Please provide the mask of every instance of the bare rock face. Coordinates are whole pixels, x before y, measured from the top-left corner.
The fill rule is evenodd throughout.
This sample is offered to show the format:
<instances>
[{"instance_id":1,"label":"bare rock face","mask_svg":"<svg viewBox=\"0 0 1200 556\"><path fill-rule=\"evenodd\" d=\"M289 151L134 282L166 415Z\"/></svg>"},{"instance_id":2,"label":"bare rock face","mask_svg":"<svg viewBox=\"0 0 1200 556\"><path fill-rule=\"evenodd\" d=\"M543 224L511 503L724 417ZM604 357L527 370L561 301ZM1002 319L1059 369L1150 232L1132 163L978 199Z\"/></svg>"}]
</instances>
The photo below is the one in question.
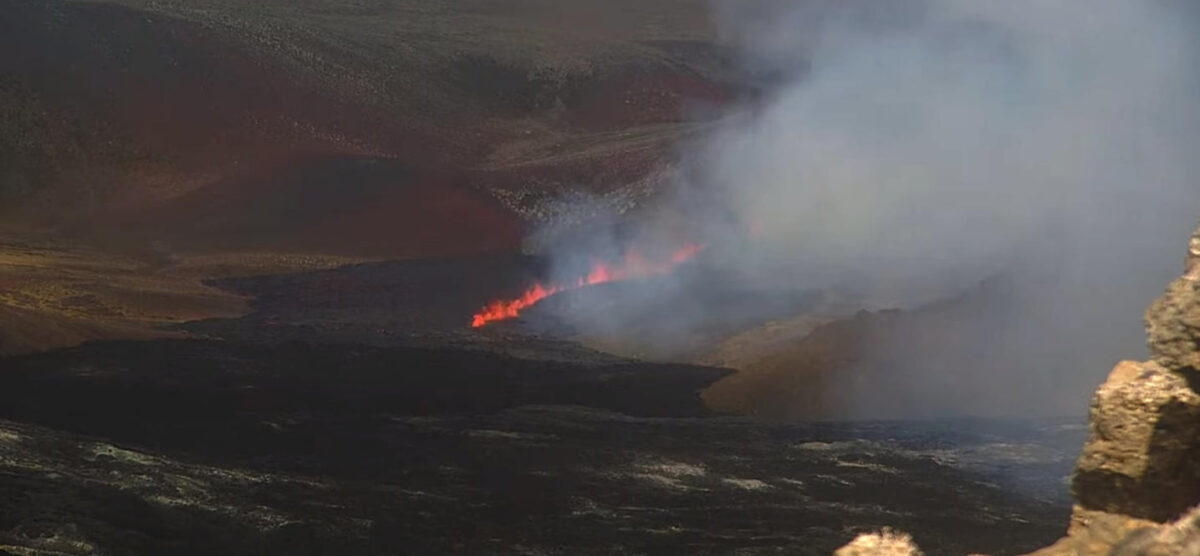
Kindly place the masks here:
<instances>
[{"instance_id":1,"label":"bare rock face","mask_svg":"<svg viewBox=\"0 0 1200 556\"><path fill-rule=\"evenodd\" d=\"M1093 398L1090 413L1090 435L1077 464L1072 486L1073 493L1080 507L1160 522L1172 520L1200 502L1200 397L1180 375L1167 371L1154 362L1142 363L1128 361L1118 364Z\"/></svg>"},{"instance_id":2,"label":"bare rock face","mask_svg":"<svg viewBox=\"0 0 1200 556\"><path fill-rule=\"evenodd\" d=\"M1173 523L1165 525L1111 513L1076 509L1076 520L1069 535L1053 545L1033 553L1027 556L1200 556L1200 508L1193 510Z\"/></svg>"},{"instance_id":3,"label":"bare rock face","mask_svg":"<svg viewBox=\"0 0 1200 556\"><path fill-rule=\"evenodd\" d=\"M860 535L848 544L834 552L834 556L922 556L923 554L907 534L885 529L880 532Z\"/></svg>"},{"instance_id":4,"label":"bare rock face","mask_svg":"<svg viewBox=\"0 0 1200 556\"><path fill-rule=\"evenodd\" d=\"M1145 316L1149 347L1153 360L1169 370L1194 375L1200 367L1200 229L1191 238L1187 260L1185 274L1170 285L1165 293L1147 309Z\"/></svg>"},{"instance_id":5,"label":"bare rock face","mask_svg":"<svg viewBox=\"0 0 1200 556\"><path fill-rule=\"evenodd\" d=\"M1136 530L1114 545L1107 554L1111 556L1200 556L1200 508L1197 508L1173 523L1156 527L1149 527Z\"/></svg>"}]
</instances>

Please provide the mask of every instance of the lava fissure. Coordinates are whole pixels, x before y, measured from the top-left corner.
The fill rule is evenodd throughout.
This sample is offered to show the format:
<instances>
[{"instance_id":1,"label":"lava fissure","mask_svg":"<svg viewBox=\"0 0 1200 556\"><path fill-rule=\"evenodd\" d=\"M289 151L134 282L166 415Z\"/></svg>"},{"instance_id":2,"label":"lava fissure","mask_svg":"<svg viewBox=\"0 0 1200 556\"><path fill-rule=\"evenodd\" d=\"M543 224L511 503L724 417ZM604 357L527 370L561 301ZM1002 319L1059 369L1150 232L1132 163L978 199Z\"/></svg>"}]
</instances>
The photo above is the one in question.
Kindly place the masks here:
<instances>
[{"instance_id":1,"label":"lava fissure","mask_svg":"<svg viewBox=\"0 0 1200 556\"><path fill-rule=\"evenodd\" d=\"M472 317L472 327L477 328L493 322L517 317L524 310L544 299L561 292L613 281L621 281L670 273L677 266L691 259L707 247L702 244L690 244L673 252L670 257L663 261L653 262L647 261L641 253L635 250L628 252L619 264L612 264L597 262L587 274L568 284L544 284L538 281L525 290L523 294L513 299L497 299L490 302Z\"/></svg>"}]
</instances>

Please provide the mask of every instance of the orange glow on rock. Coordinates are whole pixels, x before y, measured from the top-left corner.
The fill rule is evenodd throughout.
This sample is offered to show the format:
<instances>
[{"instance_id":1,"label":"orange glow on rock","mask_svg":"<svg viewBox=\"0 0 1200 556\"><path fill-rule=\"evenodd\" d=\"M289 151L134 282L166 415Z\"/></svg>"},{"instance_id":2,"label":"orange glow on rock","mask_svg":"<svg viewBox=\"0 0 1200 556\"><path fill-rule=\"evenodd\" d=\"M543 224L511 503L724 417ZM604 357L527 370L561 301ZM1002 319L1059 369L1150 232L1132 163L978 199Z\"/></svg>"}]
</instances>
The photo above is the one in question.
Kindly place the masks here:
<instances>
[{"instance_id":1,"label":"orange glow on rock","mask_svg":"<svg viewBox=\"0 0 1200 556\"><path fill-rule=\"evenodd\" d=\"M666 261L655 263L648 262L638 251L630 251L619 264L612 265L598 261L587 274L579 278L575 283L566 285L544 284L536 282L517 298L508 300L499 299L491 301L472 317L472 327L477 328L493 322L517 317L525 309L548 297L561 292L603 283L666 274L670 272L677 266L693 258L707 247L702 244L690 244L674 252Z\"/></svg>"}]
</instances>

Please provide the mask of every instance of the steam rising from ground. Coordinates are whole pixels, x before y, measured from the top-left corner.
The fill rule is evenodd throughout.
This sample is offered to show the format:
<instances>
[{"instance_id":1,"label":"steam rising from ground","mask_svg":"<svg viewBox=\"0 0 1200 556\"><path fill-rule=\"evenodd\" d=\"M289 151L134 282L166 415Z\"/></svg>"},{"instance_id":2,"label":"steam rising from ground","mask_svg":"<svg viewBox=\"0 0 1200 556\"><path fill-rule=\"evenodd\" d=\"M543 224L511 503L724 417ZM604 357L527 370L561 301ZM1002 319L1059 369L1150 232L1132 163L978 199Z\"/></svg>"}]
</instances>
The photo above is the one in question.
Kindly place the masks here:
<instances>
[{"instance_id":1,"label":"steam rising from ground","mask_svg":"<svg viewBox=\"0 0 1200 556\"><path fill-rule=\"evenodd\" d=\"M699 145L682 154L683 182L672 208L686 207L693 240L712 244L706 263L746 284L764 288L850 288L879 306L907 307L962 293L989 276L1007 275L1011 288L963 329L971 334L956 346L880 346L903 370L904 381L881 395L903 396L912 412L1076 413L1115 360L1142 357L1141 311L1180 270L1184 241L1200 212L1198 99L1196 17L1186 3L1143 0L881 0L774 3L724 3L715 10L723 36L738 48L747 74L771 84L764 98L740 108ZM844 388L839 392L868 414L881 392L869 386ZM702 301L706 292L680 281L686 295Z\"/></svg>"}]
</instances>

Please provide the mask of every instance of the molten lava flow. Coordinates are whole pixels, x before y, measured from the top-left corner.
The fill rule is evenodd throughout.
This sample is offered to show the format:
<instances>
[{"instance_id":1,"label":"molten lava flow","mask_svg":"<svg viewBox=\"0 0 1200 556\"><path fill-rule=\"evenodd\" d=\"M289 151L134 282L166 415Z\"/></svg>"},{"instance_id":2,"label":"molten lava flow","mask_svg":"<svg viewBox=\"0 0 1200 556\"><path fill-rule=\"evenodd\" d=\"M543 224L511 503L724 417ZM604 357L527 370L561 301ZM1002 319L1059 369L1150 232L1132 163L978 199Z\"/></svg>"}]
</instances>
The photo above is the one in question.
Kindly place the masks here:
<instances>
[{"instance_id":1,"label":"molten lava flow","mask_svg":"<svg viewBox=\"0 0 1200 556\"><path fill-rule=\"evenodd\" d=\"M493 321L517 317L520 311L535 304L541 300L560 291L556 286L545 287L540 283L535 283L518 298L511 300L494 300L486 306L478 313L473 316L472 327L480 327Z\"/></svg>"},{"instance_id":2,"label":"molten lava flow","mask_svg":"<svg viewBox=\"0 0 1200 556\"><path fill-rule=\"evenodd\" d=\"M629 251L619 265L611 265L600 262L595 263L591 270L572 284L564 285L545 285L537 281L519 297L511 300L493 300L472 317L472 327L478 328L495 321L517 317L521 311L556 293L602 283L670 273L677 266L693 258L707 246L700 244L690 244L676 251L666 261L655 263L648 262L638 251Z\"/></svg>"}]
</instances>

